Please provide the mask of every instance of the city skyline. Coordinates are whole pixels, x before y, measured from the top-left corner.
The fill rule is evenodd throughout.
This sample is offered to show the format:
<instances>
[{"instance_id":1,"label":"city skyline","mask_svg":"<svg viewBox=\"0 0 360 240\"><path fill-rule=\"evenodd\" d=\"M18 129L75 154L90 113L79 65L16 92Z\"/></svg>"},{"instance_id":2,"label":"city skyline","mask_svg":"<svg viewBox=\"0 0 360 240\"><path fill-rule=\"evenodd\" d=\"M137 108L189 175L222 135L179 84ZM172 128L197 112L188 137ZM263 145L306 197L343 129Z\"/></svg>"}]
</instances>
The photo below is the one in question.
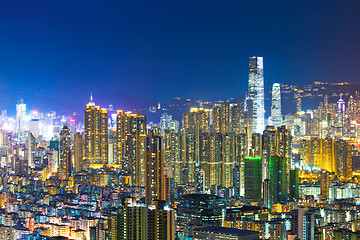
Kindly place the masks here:
<instances>
[{"instance_id":1,"label":"city skyline","mask_svg":"<svg viewBox=\"0 0 360 240\"><path fill-rule=\"evenodd\" d=\"M25 1L0 3L0 208L0 239L19 240L29 239L36 240L116 240L139 239L170 240L236 239L243 240L347 240L360 239L360 83L356 69L360 38L360 1L316 1L233 1L226 2L206 1L104 1L50 2L46 0Z\"/></svg>"}]
</instances>

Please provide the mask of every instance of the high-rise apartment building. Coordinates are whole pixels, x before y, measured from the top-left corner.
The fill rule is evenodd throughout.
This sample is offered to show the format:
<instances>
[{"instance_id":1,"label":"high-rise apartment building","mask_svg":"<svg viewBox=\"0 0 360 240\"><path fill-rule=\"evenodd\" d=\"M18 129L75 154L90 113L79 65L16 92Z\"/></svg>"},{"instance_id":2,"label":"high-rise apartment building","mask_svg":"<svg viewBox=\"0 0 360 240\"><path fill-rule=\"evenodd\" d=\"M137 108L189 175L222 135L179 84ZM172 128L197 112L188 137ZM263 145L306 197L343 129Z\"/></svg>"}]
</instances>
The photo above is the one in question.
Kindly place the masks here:
<instances>
[{"instance_id":1,"label":"high-rise apartment building","mask_svg":"<svg viewBox=\"0 0 360 240\"><path fill-rule=\"evenodd\" d=\"M223 102L220 104L216 104L213 108L213 133L220 133L225 134L230 132L232 127L231 125L231 121L232 113L231 114L232 109L237 106L231 106L229 102ZM233 114L234 118L234 129L236 125L240 125L240 109L237 114L235 111L236 111L235 109ZM239 128L240 126L236 127Z\"/></svg>"},{"instance_id":2,"label":"high-rise apartment building","mask_svg":"<svg viewBox=\"0 0 360 240\"><path fill-rule=\"evenodd\" d=\"M147 118L139 113L134 114L130 112L123 113L120 109L117 114L116 141L116 157L115 159L116 163L123 165L123 168L130 177L131 180L130 185L137 186L145 186L145 145Z\"/></svg>"},{"instance_id":3,"label":"high-rise apartment building","mask_svg":"<svg viewBox=\"0 0 360 240\"><path fill-rule=\"evenodd\" d=\"M294 200L299 198L299 170L297 169L291 169L289 175L290 173L289 183L290 187L289 188L289 201Z\"/></svg>"},{"instance_id":4,"label":"high-rise apartment building","mask_svg":"<svg viewBox=\"0 0 360 240\"><path fill-rule=\"evenodd\" d=\"M325 171L327 170L322 170L320 176L320 194L321 192L320 196L321 200L322 200L326 201L329 197L329 172Z\"/></svg>"},{"instance_id":5,"label":"high-rise apartment building","mask_svg":"<svg viewBox=\"0 0 360 240\"><path fill-rule=\"evenodd\" d=\"M95 106L92 96L90 101L87 105L87 109L85 111L84 118L85 146L85 157L89 160L90 164L107 164L108 158L108 113L106 108L99 109L101 108L99 106Z\"/></svg>"},{"instance_id":6,"label":"high-rise apartment building","mask_svg":"<svg viewBox=\"0 0 360 240\"><path fill-rule=\"evenodd\" d=\"M163 140L158 130L159 129L152 129L146 138L145 145L145 167L146 165L145 172L145 177L146 181L145 186L145 203L150 205L153 200L164 200L165 189L164 188L165 184L164 179L164 174L163 151Z\"/></svg>"},{"instance_id":7,"label":"high-rise apartment building","mask_svg":"<svg viewBox=\"0 0 360 240\"><path fill-rule=\"evenodd\" d=\"M151 206L147 206L135 203L130 199L125 199L124 204L120 206L118 212L109 217L108 222L109 226L108 237L109 240L142 239L167 240L171 240L175 239L175 212L173 209L169 209L165 201L153 201Z\"/></svg>"},{"instance_id":8,"label":"high-rise apartment building","mask_svg":"<svg viewBox=\"0 0 360 240\"><path fill-rule=\"evenodd\" d=\"M244 133L245 132L245 128L244 123L245 125L244 108L244 102L242 99L238 99L237 104L231 104L230 107L230 132L236 134Z\"/></svg>"},{"instance_id":9,"label":"high-rise apartment building","mask_svg":"<svg viewBox=\"0 0 360 240\"><path fill-rule=\"evenodd\" d=\"M223 134L222 137L222 178L221 185L222 185L226 187L233 187L234 180L233 175L234 174L233 170L235 166L235 136L232 134Z\"/></svg>"},{"instance_id":10,"label":"high-rise apartment building","mask_svg":"<svg viewBox=\"0 0 360 240\"><path fill-rule=\"evenodd\" d=\"M254 132L258 133L262 133L265 128L265 111L264 104L265 106L264 99L264 86L263 63L263 57L253 56L255 57L250 57L249 62L249 77L248 94L248 98L252 99L253 103L253 116L252 116L254 124Z\"/></svg>"},{"instance_id":11,"label":"high-rise apartment building","mask_svg":"<svg viewBox=\"0 0 360 240\"><path fill-rule=\"evenodd\" d=\"M349 117L350 121L356 121L356 111L357 106L356 101L353 97L354 96L350 96L348 103L347 112L347 113Z\"/></svg>"},{"instance_id":12,"label":"high-rise apartment building","mask_svg":"<svg viewBox=\"0 0 360 240\"><path fill-rule=\"evenodd\" d=\"M59 168L60 178L63 180L67 179L72 175L73 169L72 171L71 151L71 132L67 125L64 125L60 133L60 161Z\"/></svg>"},{"instance_id":13,"label":"high-rise apartment building","mask_svg":"<svg viewBox=\"0 0 360 240\"><path fill-rule=\"evenodd\" d=\"M270 207L275 203L288 200L287 199L287 195L288 193L287 188L288 184L287 167L287 161L285 157L281 157L274 156L270 157L269 166L269 180L270 178L269 187L269 196L270 202L269 207Z\"/></svg>"},{"instance_id":14,"label":"high-rise apartment building","mask_svg":"<svg viewBox=\"0 0 360 240\"><path fill-rule=\"evenodd\" d=\"M230 107L229 102L224 102L221 104L221 108L220 125L220 131L222 134L229 133L230 131Z\"/></svg>"},{"instance_id":15,"label":"high-rise apartment building","mask_svg":"<svg viewBox=\"0 0 360 240\"><path fill-rule=\"evenodd\" d=\"M248 157L244 159L244 199L245 203L253 202L257 202L260 203L262 198L261 194L262 184L262 162L261 157Z\"/></svg>"},{"instance_id":16,"label":"high-rise apartment building","mask_svg":"<svg viewBox=\"0 0 360 240\"><path fill-rule=\"evenodd\" d=\"M352 156L351 145L347 142L343 140L335 140L334 143L334 156L337 168L336 170L337 176L343 179L351 179L352 177Z\"/></svg>"},{"instance_id":17,"label":"high-rise apartment building","mask_svg":"<svg viewBox=\"0 0 360 240\"><path fill-rule=\"evenodd\" d=\"M73 150L74 168L74 172L76 173L88 168L87 164L84 164L83 157L83 149L84 151L83 144L83 135L78 132L77 132L73 134L74 141L73 146Z\"/></svg>"},{"instance_id":18,"label":"high-rise apartment building","mask_svg":"<svg viewBox=\"0 0 360 240\"><path fill-rule=\"evenodd\" d=\"M262 162L263 180L265 179L269 179L269 170L270 158L274 156L278 156L278 134L274 126L267 126L263 134L262 139Z\"/></svg>"}]
</instances>

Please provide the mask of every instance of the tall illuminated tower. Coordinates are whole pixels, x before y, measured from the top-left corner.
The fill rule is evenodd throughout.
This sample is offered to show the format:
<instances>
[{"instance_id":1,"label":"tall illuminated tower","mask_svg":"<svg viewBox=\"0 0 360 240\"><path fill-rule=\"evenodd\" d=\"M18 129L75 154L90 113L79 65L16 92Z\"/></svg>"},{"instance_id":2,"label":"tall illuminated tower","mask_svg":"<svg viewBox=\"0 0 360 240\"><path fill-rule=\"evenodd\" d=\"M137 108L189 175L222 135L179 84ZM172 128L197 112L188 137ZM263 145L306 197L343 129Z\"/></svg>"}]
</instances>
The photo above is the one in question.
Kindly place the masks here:
<instances>
[{"instance_id":1,"label":"tall illuminated tower","mask_svg":"<svg viewBox=\"0 0 360 240\"><path fill-rule=\"evenodd\" d=\"M24 99L20 99L16 105L16 132L21 132L25 130L25 122L24 124L26 113L26 105L23 100Z\"/></svg>"},{"instance_id":2,"label":"tall illuminated tower","mask_svg":"<svg viewBox=\"0 0 360 240\"><path fill-rule=\"evenodd\" d=\"M274 126L277 127L281 126L282 122L281 107L281 93L280 84L278 83L274 83L272 89L272 102L271 111L271 115L273 122Z\"/></svg>"},{"instance_id":3,"label":"tall illuminated tower","mask_svg":"<svg viewBox=\"0 0 360 240\"><path fill-rule=\"evenodd\" d=\"M85 157L89 160L90 164L107 164L108 156L108 113L106 108L99 109L101 108L95 105L92 96L90 101L87 105L87 109L85 110L84 119L85 144Z\"/></svg>"},{"instance_id":4,"label":"tall illuminated tower","mask_svg":"<svg viewBox=\"0 0 360 240\"><path fill-rule=\"evenodd\" d=\"M341 130L341 137L345 136L344 135L344 131L345 117L346 112L345 109L346 104L344 100L342 98L342 94L340 94L340 98L337 103L338 108L337 109L337 124L336 124Z\"/></svg>"},{"instance_id":5,"label":"tall illuminated tower","mask_svg":"<svg viewBox=\"0 0 360 240\"><path fill-rule=\"evenodd\" d=\"M265 116L264 110L265 112L264 105L264 87L263 64L263 57L252 56L249 60L249 79L248 92L248 96L253 102L253 116L254 132L258 133L262 133L265 128L265 121L264 114Z\"/></svg>"}]
</instances>

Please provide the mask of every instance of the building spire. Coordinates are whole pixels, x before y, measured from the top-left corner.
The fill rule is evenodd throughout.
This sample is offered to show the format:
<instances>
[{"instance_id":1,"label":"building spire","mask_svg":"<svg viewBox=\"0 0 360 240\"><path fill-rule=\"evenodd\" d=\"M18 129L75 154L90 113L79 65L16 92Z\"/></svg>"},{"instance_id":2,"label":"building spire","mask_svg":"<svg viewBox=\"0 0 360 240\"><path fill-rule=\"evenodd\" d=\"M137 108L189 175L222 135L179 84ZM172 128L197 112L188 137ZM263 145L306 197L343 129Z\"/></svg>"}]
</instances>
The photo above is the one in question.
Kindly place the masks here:
<instances>
[{"instance_id":1,"label":"building spire","mask_svg":"<svg viewBox=\"0 0 360 240\"><path fill-rule=\"evenodd\" d=\"M90 100L88 104L88 105L95 106L95 102L93 100L93 95L91 91L91 93Z\"/></svg>"}]
</instances>

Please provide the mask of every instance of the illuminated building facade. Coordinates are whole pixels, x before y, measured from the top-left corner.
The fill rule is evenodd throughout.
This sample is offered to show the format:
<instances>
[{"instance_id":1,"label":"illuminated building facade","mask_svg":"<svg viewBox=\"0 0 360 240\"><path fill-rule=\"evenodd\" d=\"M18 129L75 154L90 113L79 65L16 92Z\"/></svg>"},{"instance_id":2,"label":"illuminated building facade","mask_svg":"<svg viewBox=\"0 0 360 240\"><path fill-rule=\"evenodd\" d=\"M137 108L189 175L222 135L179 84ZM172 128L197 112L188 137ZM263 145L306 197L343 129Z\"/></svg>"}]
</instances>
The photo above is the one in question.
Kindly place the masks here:
<instances>
[{"instance_id":1,"label":"illuminated building facade","mask_svg":"<svg viewBox=\"0 0 360 240\"><path fill-rule=\"evenodd\" d=\"M108 220L108 240L129 239L135 239L174 240L175 238L175 211L168 208L166 202L162 201L153 201L151 205L148 206L135 203L132 199L125 199L124 205L121 205L117 213L110 216Z\"/></svg>"},{"instance_id":2,"label":"illuminated building facade","mask_svg":"<svg viewBox=\"0 0 360 240\"><path fill-rule=\"evenodd\" d=\"M220 125L220 132L223 134L229 133L230 131L230 107L229 102L224 102L221 104L221 108Z\"/></svg>"},{"instance_id":3,"label":"illuminated building facade","mask_svg":"<svg viewBox=\"0 0 360 240\"><path fill-rule=\"evenodd\" d=\"M280 84L278 83L274 83L272 87L272 99L271 114L272 122L275 127L280 127L282 124L281 104L281 93Z\"/></svg>"},{"instance_id":4,"label":"illuminated building facade","mask_svg":"<svg viewBox=\"0 0 360 240\"><path fill-rule=\"evenodd\" d=\"M177 214L179 225L190 226L190 225L199 226L222 226L224 219L225 212L226 206L226 199L218 196L206 194L188 194L183 196L179 199L179 203L177 209Z\"/></svg>"},{"instance_id":5,"label":"illuminated building facade","mask_svg":"<svg viewBox=\"0 0 360 240\"><path fill-rule=\"evenodd\" d=\"M60 161L59 168L60 178L63 180L68 179L72 174L73 170L71 152L71 132L67 125L64 125L60 133Z\"/></svg>"},{"instance_id":6,"label":"illuminated building facade","mask_svg":"<svg viewBox=\"0 0 360 240\"><path fill-rule=\"evenodd\" d=\"M160 134L157 129L152 129L146 138L145 145L146 149L145 154L145 177L146 181L145 186L145 203L150 205L153 200L165 200L165 188L164 190L165 184L164 173L163 150L163 140Z\"/></svg>"},{"instance_id":7,"label":"illuminated building facade","mask_svg":"<svg viewBox=\"0 0 360 240\"><path fill-rule=\"evenodd\" d=\"M352 97L354 96L350 96L350 98L347 104L348 104L347 111L348 117L349 115L349 120L352 121L356 121L357 108L356 100Z\"/></svg>"},{"instance_id":8,"label":"illuminated building facade","mask_svg":"<svg viewBox=\"0 0 360 240\"><path fill-rule=\"evenodd\" d=\"M131 181L129 185L145 187L145 139L147 135L147 131L146 127L147 123L147 118L139 113L135 114L128 112L124 112L119 110L117 114L116 141L116 157L114 158L116 164L122 164L123 168L130 177Z\"/></svg>"},{"instance_id":9,"label":"illuminated building facade","mask_svg":"<svg viewBox=\"0 0 360 240\"><path fill-rule=\"evenodd\" d=\"M345 123L345 113L346 115L345 109L346 104L344 100L343 100L341 95L340 94L340 98L337 103L337 118L336 125L339 129L340 128L339 134L340 134L342 138L344 135L344 131L345 131L344 127Z\"/></svg>"},{"instance_id":10,"label":"illuminated building facade","mask_svg":"<svg viewBox=\"0 0 360 240\"><path fill-rule=\"evenodd\" d=\"M269 169L270 171L269 165L270 161L270 157L274 156L278 156L278 137L277 132L273 126L267 126L263 134L262 139L262 162L263 180L265 179L269 179Z\"/></svg>"},{"instance_id":11,"label":"illuminated building facade","mask_svg":"<svg viewBox=\"0 0 360 240\"><path fill-rule=\"evenodd\" d=\"M84 142L83 144L84 140L83 135L78 132L77 132L73 134L74 141L73 148L74 170L75 174L76 173L86 169L88 169L88 163L86 163L82 160L84 160L83 150L84 152L84 146L83 148Z\"/></svg>"},{"instance_id":12,"label":"illuminated building facade","mask_svg":"<svg viewBox=\"0 0 360 240\"><path fill-rule=\"evenodd\" d=\"M25 133L26 127L26 105L23 100L24 99L20 99L16 105L16 133L18 134L18 138L23 141L26 137L24 131Z\"/></svg>"},{"instance_id":13,"label":"illuminated building facade","mask_svg":"<svg viewBox=\"0 0 360 240\"><path fill-rule=\"evenodd\" d=\"M230 107L230 132L234 134L238 134L243 133L245 132L245 128L244 123L245 125L244 106L244 102L242 99L238 99L237 102L237 104L231 104Z\"/></svg>"},{"instance_id":14,"label":"illuminated building facade","mask_svg":"<svg viewBox=\"0 0 360 240\"><path fill-rule=\"evenodd\" d=\"M253 131L257 133L262 133L265 128L265 114L264 91L264 86L263 63L263 57L254 56L249 58L249 79L248 94L248 98L252 99L253 103L253 113L254 129Z\"/></svg>"},{"instance_id":15,"label":"illuminated building facade","mask_svg":"<svg viewBox=\"0 0 360 240\"><path fill-rule=\"evenodd\" d=\"M337 176L343 179L351 179L353 174L352 173L352 156L351 145L345 141L343 140L336 140L334 143L334 150L336 166L337 166L336 170Z\"/></svg>"},{"instance_id":16,"label":"illuminated building facade","mask_svg":"<svg viewBox=\"0 0 360 240\"><path fill-rule=\"evenodd\" d=\"M85 110L84 119L85 144L85 156L89 161L90 164L107 164L108 158L108 114L107 109L104 108L100 109L100 107L95 105L92 96L90 101L87 105L87 109Z\"/></svg>"},{"instance_id":17,"label":"illuminated building facade","mask_svg":"<svg viewBox=\"0 0 360 240\"><path fill-rule=\"evenodd\" d=\"M325 171L327 170L322 170L321 172L320 179L321 197L320 195L321 200L326 201L328 198L329 200L329 172Z\"/></svg>"}]
</instances>

